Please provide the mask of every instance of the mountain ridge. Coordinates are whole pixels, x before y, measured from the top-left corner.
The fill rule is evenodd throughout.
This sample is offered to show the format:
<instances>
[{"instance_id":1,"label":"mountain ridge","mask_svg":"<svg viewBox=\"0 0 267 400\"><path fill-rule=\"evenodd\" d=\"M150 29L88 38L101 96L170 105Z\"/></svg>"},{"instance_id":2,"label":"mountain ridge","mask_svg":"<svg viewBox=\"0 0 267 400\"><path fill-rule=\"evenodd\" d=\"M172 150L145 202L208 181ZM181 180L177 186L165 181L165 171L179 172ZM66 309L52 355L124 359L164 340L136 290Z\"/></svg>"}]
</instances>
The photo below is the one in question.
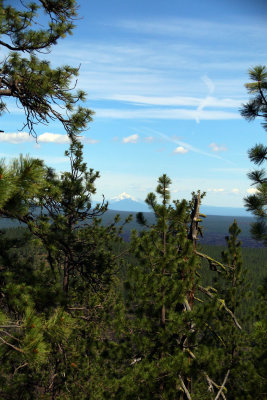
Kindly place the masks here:
<instances>
[{"instance_id":1,"label":"mountain ridge","mask_svg":"<svg viewBox=\"0 0 267 400\"><path fill-rule=\"evenodd\" d=\"M137 212L149 212L151 211L145 202L141 201L137 201L134 197L126 194L125 192L120 195L113 198L108 201L110 210L120 211ZM200 210L201 213L209 215L225 216L229 216L238 217L236 216L252 217L252 214L248 212L245 208L239 207L221 207L217 206L201 205ZM122 195L122 199L118 198ZM128 197L124 196L123 195L127 195Z\"/></svg>"}]
</instances>

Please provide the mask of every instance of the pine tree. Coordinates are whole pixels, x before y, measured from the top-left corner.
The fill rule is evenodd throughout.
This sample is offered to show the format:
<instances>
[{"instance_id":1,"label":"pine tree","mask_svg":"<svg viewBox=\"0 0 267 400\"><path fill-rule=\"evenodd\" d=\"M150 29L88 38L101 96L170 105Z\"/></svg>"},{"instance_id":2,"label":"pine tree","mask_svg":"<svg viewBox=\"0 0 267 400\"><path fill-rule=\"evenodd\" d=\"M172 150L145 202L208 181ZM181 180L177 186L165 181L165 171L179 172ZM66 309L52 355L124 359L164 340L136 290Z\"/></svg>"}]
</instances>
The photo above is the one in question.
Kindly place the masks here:
<instances>
[{"instance_id":1,"label":"pine tree","mask_svg":"<svg viewBox=\"0 0 267 400\"><path fill-rule=\"evenodd\" d=\"M267 245L267 228L266 223L267 213L266 209L267 205L267 184L266 169L259 169L249 173L248 176L257 190L255 194L248 196L244 199L247 210L252 212L257 217L257 221L252 224L251 231L252 235L257 241L262 241ZM241 115L249 121L251 121L258 117L264 118L263 127L267 132L267 70L265 66L261 66L259 65L249 70L249 75L252 82L245 85L249 93L253 95L250 101L246 104L244 104L241 110ZM267 159L267 147L263 144L257 144L247 152L251 161L258 165L263 164Z\"/></svg>"},{"instance_id":2,"label":"pine tree","mask_svg":"<svg viewBox=\"0 0 267 400\"><path fill-rule=\"evenodd\" d=\"M73 79L77 77L79 69L68 66L53 69L48 61L40 60L35 53L42 52L48 52L59 40L72 33L77 15L78 6L75 0L39 0L26 5L23 1L20 7L15 8L11 2L0 0L0 46L10 51L8 55L4 57L1 63L0 78L0 114L8 109L8 104L3 99L13 97L24 111L27 120L22 128L28 127L30 133L37 138L36 126L40 123L46 124L51 120L59 120L68 134L77 134L86 128L91 119L92 113L89 109L80 106L76 107L79 102L85 100L85 93L80 90L72 92ZM41 29L38 20L42 16L45 28ZM58 111L57 106L61 106L62 112ZM28 56L22 56L28 52Z\"/></svg>"},{"instance_id":3,"label":"pine tree","mask_svg":"<svg viewBox=\"0 0 267 400\"><path fill-rule=\"evenodd\" d=\"M216 375L220 354L210 353L209 348L212 332L210 327L218 322L218 312L221 308L231 316L230 321L231 326L236 318L220 297L210 288L204 288L199 277L200 261L197 248L195 231L199 220L196 216L201 194L194 194L192 201L178 200L171 205L169 187L172 181L164 174L159 178L156 192L161 198L161 204L154 193L149 193L146 201L154 213L156 221L152 226L148 226L143 214L138 214L138 220L144 228L140 235L133 233L131 245L132 252L136 258L136 264L130 268L129 278L125 285L127 304L127 325L124 331L129 333L129 338L125 333L120 346L124 347L123 358L120 364L123 376L120 380L115 397L119 399L130 399L134 398L145 399L208 399L210 388L221 398L219 385L214 382L215 378L224 386L225 376Z\"/></svg>"},{"instance_id":4,"label":"pine tree","mask_svg":"<svg viewBox=\"0 0 267 400\"><path fill-rule=\"evenodd\" d=\"M254 315L256 315L256 321L253 328L251 338L251 352L253 355L253 366L254 380L251 392L251 398L256 399L260 399L266 396L267 386L264 372L266 368L265 362L266 358L266 277L261 288L259 289L260 295L259 303L254 311ZM266 169L263 168L249 173L248 176L257 190L255 194L248 196L244 199L246 208L256 216L257 220L251 227L251 234L256 240L261 241L266 245L267 243L267 184ZM263 118L263 127L267 132L267 71L266 66L259 65L249 70L250 79L253 81L245 85L249 93L253 95L251 99L241 110L241 115L249 121L251 121L258 117ZM248 151L250 160L257 165L262 165L267 159L267 147L263 144L257 144Z\"/></svg>"},{"instance_id":5,"label":"pine tree","mask_svg":"<svg viewBox=\"0 0 267 400\"><path fill-rule=\"evenodd\" d=\"M104 201L92 209L92 196L95 192L95 181L99 175L83 163L82 144L73 136L70 147L66 153L70 161L70 172L64 172L59 176L39 160L21 157L10 165L2 164L2 178L0 182L0 215L25 223L34 241L31 251L34 256L38 248L40 254L33 258L32 264L28 261L21 266L17 259L7 254L2 273L3 291L4 300L1 309L1 325L7 327L4 332L0 332L0 339L3 344L3 373L8 378L2 386L2 395L9 399L9 392L19 391L31 384L31 390L25 392L23 399L38 398L38 393L46 394L47 398L55 399L69 392L71 398L78 397L85 400L92 395L96 399L101 399L103 389L101 381L103 369L111 367L104 357L105 344L113 341L111 323L115 310L120 308L120 291L116 273L120 267L120 255L114 252L114 243L120 240L116 226L116 221L104 228L99 217L106 211L107 205ZM4 242L2 248L11 249L11 245ZM25 275L27 271L32 278L28 282Z\"/></svg>"}]
</instances>

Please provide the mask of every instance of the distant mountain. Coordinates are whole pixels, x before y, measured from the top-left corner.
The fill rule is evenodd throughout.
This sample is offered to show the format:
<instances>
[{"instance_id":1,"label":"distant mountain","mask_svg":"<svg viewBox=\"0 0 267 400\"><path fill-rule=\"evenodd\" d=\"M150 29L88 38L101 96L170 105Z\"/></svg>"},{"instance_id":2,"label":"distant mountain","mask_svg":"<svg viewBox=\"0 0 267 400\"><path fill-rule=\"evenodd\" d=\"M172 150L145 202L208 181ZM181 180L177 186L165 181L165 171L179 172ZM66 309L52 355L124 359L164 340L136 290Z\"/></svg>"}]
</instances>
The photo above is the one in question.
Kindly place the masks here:
<instances>
[{"instance_id":1,"label":"distant mountain","mask_svg":"<svg viewBox=\"0 0 267 400\"><path fill-rule=\"evenodd\" d=\"M124 192L119 195L110 199L109 204L109 209L112 210L120 211L139 212L146 212L150 211L148 207L145 202L139 201L134 197L130 195L125 192Z\"/></svg>"},{"instance_id":2,"label":"distant mountain","mask_svg":"<svg viewBox=\"0 0 267 400\"><path fill-rule=\"evenodd\" d=\"M109 209L118 211L141 212L147 212L151 211L145 202L137 200L136 198L124 192L119 195L110 199L109 204ZM200 211L204 214L208 215L225 216L231 216L236 217L240 216L249 217L253 215L248 212L243 208L231 207L219 207L215 206L201 205Z\"/></svg>"}]
</instances>

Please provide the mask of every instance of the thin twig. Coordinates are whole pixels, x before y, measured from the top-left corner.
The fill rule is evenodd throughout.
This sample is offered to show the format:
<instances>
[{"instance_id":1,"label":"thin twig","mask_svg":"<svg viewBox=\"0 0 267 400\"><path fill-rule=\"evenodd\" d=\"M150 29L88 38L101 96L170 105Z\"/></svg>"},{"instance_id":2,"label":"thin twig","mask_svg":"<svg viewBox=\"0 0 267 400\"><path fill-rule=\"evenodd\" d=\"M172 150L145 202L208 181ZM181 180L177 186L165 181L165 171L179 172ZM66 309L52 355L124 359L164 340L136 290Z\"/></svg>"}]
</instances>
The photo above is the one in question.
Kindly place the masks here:
<instances>
[{"instance_id":1,"label":"thin twig","mask_svg":"<svg viewBox=\"0 0 267 400\"><path fill-rule=\"evenodd\" d=\"M185 385L181 376L180 374L179 377L181 381L182 387L186 395L188 400L192 400L189 392Z\"/></svg>"},{"instance_id":2,"label":"thin twig","mask_svg":"<svg viewBox=\"0 0 267 400\"><path fill-rule=\"evenodd\" d=\"M226 306L225 302L221 299L217 299L217 300L225 310L232 318L234 322L238 329L242 330L242 328L236 318L232 311ZM207 289L199 285L198 286L199 290L206 294L208 297L213 298L214 298L214 295L207 290Z\"/></svg>"},{"instance_id":3,"label":"thin twig","mask_svg":"<svg viewBox=\"0 0 267 400\"><path fill-rule=\"evenodd\" d=\"M220 396L222 393L223 389L225 389L225 384L228 378L230 372L230 368L227 372L222 385L218 393L217 394L217 395L214 400L218 400Z\"/></svg>"},{"instance_id":4,"label":"thin twig","mask_svg":"<svg viewBox=\"0 0 267 400\"><path fill-rule=\"evenodd\" d=\"M19 366L15 369L14 374L20 369L23 368L29 364L27 362Z\"/></svg>"},{"instance_id":5,"label":"thin twig","mask_svg":"<svg viewBox=\"0 0 267 400\"><path fill-rule=\"evenodd\" d=\"M15 346L10 343L6 342L0 335L0 340L5 344L17 351L23 353L25 352L19 348Z\"/></svg>"}]
</instances>

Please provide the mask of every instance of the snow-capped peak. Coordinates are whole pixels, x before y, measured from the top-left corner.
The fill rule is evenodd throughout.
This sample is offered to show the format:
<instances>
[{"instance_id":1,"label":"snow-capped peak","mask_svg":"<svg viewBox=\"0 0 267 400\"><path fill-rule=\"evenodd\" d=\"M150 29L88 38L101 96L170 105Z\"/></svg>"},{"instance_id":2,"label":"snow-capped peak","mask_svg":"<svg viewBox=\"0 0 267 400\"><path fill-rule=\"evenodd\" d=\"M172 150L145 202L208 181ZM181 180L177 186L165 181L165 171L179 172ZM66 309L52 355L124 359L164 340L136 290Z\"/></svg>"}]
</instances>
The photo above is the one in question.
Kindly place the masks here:
<instances>
[{"instance_id":1,"label":"snow-capped peak","mask_svg":"<svg viewBox=\"0 0 267 400\"><path fill-rule=\"evenodd\" d=\"M128 199L135 201L137 201L136 198L130 195L125 192L122 193L117 196L111 198L112 201L119 201L123 200Z\"/></svg>"}]
</instances>

